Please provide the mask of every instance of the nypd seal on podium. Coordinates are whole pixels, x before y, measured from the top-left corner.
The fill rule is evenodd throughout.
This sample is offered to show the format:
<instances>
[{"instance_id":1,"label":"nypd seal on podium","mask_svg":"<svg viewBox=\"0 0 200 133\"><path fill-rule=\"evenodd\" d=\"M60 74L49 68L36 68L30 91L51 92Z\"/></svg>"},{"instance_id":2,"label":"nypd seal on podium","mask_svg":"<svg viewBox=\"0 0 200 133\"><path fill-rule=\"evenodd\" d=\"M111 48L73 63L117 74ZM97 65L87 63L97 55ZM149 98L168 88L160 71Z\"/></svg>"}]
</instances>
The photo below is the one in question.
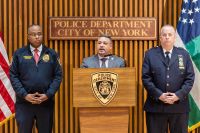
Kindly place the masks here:
<instances>
[{"instance_id":1,"label":"nypd seal on podium","mask_svg":"<svg viewBox=\"0 0 200 133\"><path fill-rule=\"evenodd\" d=\"M96 98L100 101L102 105L107 105L114 97L117 91L118 85L118 74L111 72L100 72L96 73L92 73L91 76L91 81L92 79L91 86L92 90Z\"/></svg>"}]
</instances>

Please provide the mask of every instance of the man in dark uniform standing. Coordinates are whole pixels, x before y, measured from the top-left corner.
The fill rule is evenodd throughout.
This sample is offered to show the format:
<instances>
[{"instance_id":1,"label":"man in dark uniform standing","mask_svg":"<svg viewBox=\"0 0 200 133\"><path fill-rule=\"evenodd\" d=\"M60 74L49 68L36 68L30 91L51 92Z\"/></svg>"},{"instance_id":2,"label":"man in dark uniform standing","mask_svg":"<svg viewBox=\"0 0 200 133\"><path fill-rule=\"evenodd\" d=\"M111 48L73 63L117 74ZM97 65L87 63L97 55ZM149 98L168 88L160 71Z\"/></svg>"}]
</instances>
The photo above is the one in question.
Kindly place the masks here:
<instances>
[{"instance_id":1,"label":"man in dark uniform standing","mask_svg":"<svg viewBox=\"0 0 200 133\"><path fill-rule=\"evenodd\" d=\"M15 106L16 110L16 117L18 128L18 133L31 133L34 122L36 119L36 125L39 133L51 133L52 131L53 120L54 102L54 96L60 85L62 77L62 70L59 62L59 58L56 52L42 44L43 36L41 27L38 25L33 25L28 28L28 35L29 45L23 48L18 49L13 55L13 59L10 70L10 76L12 85L16 93L16 102Z\"/></svg>"},{"instance_id":2,"label":"man in dark uniform standing","mask_svg":"<svg viewBox=\"0 0 200 133\"><path fill-rule=\"evenodd\" d=\"M195 75L194 74L193 66L189 54L182 48L178 48L174 46L175 40L175 32L174 28L170 25L166 25L161 28L160 38L161 46L148 50L145 54L142 70L142 79L144 86L147 91L147 99L144 106L144 110L146 111L146 117L147 129L148 133L166 133L169 125L170 133L188 133L187 129L188 127L188 120L189 106L188 95L193 85Z\"/></svg>"}]
</instances>

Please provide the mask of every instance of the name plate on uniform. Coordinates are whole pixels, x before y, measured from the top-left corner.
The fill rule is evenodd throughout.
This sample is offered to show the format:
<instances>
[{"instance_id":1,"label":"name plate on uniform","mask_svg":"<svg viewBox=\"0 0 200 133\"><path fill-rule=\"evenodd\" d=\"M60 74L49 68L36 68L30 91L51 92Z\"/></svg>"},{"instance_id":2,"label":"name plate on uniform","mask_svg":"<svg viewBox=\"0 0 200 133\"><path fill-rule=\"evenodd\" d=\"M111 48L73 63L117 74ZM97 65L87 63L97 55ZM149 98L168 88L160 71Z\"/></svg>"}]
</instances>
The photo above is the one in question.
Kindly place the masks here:
<instances>
[{"instance_id":1,"label":"name plate on uniform","mask_svg":"<svg viewBox=\"0 0 200 133\"><path fill-rule=\"evenodd\" d=\"M113 40L157 40L157 22L156 18L132 17L50 17L49 20L49 39L52 40L96 40L99 35L102 34L107 34L111 36Z\"/></svg>"}]
</instances>

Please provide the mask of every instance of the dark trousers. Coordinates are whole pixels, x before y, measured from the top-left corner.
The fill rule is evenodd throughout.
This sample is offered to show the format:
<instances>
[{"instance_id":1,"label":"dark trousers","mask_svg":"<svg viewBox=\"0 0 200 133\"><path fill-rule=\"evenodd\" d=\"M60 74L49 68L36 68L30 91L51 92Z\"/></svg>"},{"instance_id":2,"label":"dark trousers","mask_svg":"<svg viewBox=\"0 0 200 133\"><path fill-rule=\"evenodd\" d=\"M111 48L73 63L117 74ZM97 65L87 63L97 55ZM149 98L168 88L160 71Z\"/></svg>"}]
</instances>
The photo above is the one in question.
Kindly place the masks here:
<instances>
[{"instance_id":1,"label":"dark trousers","mask_svg":"<svg viewBox=\"0 0 200 133\"><path fill-rule=\"evenodd\" d=\"M34 121L36 121L36 126L38 130L38 133L52 133L53 118L54 104L43 104L37 105L26 103L16 103L15 106L16 110L15 115L18 127L18 132L21 133L32 133L32 129L33 127Z\"/></svg>"},{"instance_id":2,"label":"dark trousers","mask_svg":"<svg viewBox=\"0 0 200 133\"><path fill-rule=\"evenodd\" d=\"M169 126L170 133L188 133L188 113L151 113L147 112L146 115L147 132L150 133L167 133L168 128Z\"/></svg>"}]
</instances>

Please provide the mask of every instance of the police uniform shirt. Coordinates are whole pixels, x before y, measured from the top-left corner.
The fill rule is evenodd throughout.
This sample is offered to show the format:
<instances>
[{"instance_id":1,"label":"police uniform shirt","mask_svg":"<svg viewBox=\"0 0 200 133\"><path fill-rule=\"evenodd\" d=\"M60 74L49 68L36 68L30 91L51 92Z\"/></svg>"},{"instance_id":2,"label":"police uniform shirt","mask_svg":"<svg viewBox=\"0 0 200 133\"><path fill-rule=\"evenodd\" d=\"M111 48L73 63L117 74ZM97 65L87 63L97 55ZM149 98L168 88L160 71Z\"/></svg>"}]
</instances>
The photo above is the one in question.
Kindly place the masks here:
<instances>
[{"instance_id":1,"label":"police uniform shirt","mask_svg":"<svg viewBox=\"0 0 200 133\"><path fill-rule=\"evenodd\" d=\"M173 47L171 50L167 51L167 50L163 48L163 51L165 58L166 56L165 52L169 52L169 55L168 53L170 60L171 58Z\"/></svg>"},{"instance_id":2,"label":"police uniform shirt","mask_svg":"<svg viewBox=\"0 0 200 133\"><path fill-rule=\"evenodd\" d=\"M37 48L38 50L38 52L39 58L42 51L42 45L41 45ZM30 45L30 49L32 53L33 57L34 56L34 52L35 48L34 47Z\"/></svg>"},{"instance_id":3,"label":"police uniform shirt","mask_svg":"<svg viewBox=\"0 0 200 133\"><path fill-rule=\"evenodd\" d=\"M108 66L109 56L105 57L100 57L102 56L98 55L99 59L100 68L102 65L102 60L100 59L104 58L108 58L107 59L105 62L106 68L108 68Z\"/></svg>"},{"instance_id":4,"label":"police uniform shirt","mask_svg":"<svg viewBox=\"0 0 200 133\"><path fill-rule=\"evenodd\" d=\"M166 81L166 87L168 87L170 86L169 81L170 76L168 72L169 71L169 67L167 67L167 71L168 69L166 77L167 78ZM166 59L167 54L164 52L169 52L168 57L169 55L170 60L171 58L172 53L173 47L172 49L167 51L166 49L163 49L163 52ZM167 89L168 88L166 88L166 89Z\"/></svg>"}]
</instances>

